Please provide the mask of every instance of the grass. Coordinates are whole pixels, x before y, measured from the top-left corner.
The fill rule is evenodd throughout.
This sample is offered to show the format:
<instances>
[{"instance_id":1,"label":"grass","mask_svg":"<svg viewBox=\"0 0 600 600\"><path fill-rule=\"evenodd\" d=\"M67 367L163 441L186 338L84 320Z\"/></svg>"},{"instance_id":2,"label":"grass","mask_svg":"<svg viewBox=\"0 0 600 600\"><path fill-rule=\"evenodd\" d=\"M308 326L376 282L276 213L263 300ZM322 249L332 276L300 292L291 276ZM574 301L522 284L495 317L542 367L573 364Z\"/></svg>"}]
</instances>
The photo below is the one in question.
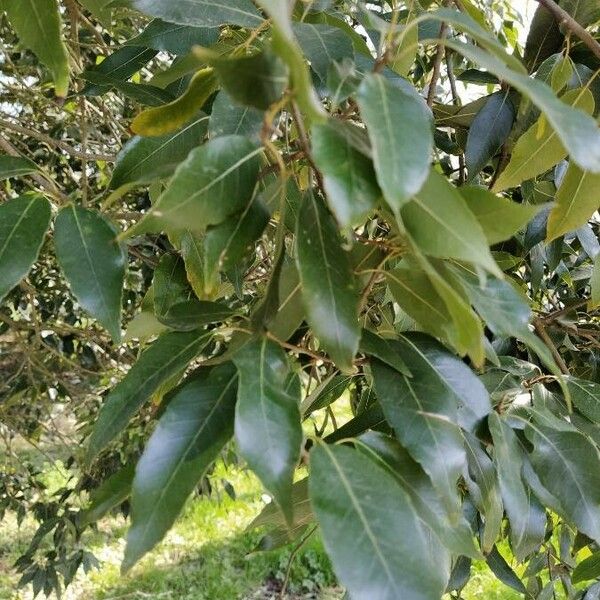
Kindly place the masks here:
<instances>
[{"instance_id":1,"label":"grass","mask_svg":"<svg viewBox=\"0 0 600 600\"><path fill-rule=\"evenodd\" d=\"M278 598L290 561L291 548L264 553L254 553L262 532L244 530L264 504L261 488L254 476L244 471L219 465L212 477L216 488L222 490L220 483L224 478L232 483L236 492L235 500L222 491L211 498L194 498L189 501L182 516L164 541L127 576L121 576L119 570L127 524L122 517L111 517L103 520L97 533L92 534L86 541L101 562L100 568L85 575L79 574L74 584L64 596L65 600L135 600L139 599L192 600L262 600ZM317 536L313 536L297 554L291 564L287 599L340 600L344 592L337 587L330 563ZM33 525L29 520L19 529L14 521L3 522L0 544L0 600L30 600L29 592L15 592L16 577L9 567L25 547ZM517 600L521 597L493 578L486 565L474 565L472 579L464 596L465 600L484 598L488 600Z\"/></svg>"}]
</instances>

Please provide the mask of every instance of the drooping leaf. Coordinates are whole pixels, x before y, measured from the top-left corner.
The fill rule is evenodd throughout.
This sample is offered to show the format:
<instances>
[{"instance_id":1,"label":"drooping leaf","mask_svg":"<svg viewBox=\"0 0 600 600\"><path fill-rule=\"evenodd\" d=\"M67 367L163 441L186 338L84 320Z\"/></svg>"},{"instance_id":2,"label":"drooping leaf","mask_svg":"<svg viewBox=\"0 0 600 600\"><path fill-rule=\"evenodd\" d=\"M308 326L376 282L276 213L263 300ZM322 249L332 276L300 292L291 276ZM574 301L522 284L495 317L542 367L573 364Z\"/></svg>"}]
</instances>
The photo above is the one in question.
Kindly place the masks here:
<instances>
[{"instance_id":1,"label":"drooping leaf","mask_svg":"<svg viewBox=\"0 0 600 600\"><path fill-rule=\"evenodd\" d=\"M140 11L151 16L160 18L169 22L197 27L218 27L222 25L229 24L245 27L256 27L261 24L262 18L250 0L229 0L225 3L220 0L182 0L175 2L168 0L132 0L132 5Z\"/></svg>"},{"instance_id":2,"label":"drooping leaf","mask_svg":"<svg viewBox=\"0 0 600 600\"><path fill-rule=\"evenodd\" d=\"M496 412L491 412L488 422L494 443L494 456L498 474L500 488L504 506L510 522L511 547L519 561L524 561L527 556L538 548L544 540L546 528L546 517L545 512L529 488L525 486L521 475L523 466L522 449L516 435L506 422L500 418Z\"/></svg>"},{"instance_id":3,"label":"drooping leaf","mask_svg":"<svg viewBox=\"0 0 600 600\"><path fill-rule=\"evenodd\" d=\"M354 50L351 39L345 32L338 28L323 24L313 24L305 22L295 22L291 27L306 58L310 63L312 69L324 84L327 80L328 69L335 62L340 62L345 58L354 58Z\"/></svg>"},{"instance_id":4,"label":"drooping leaf","mask_svg":"<svg viewBox=\"0 0 600 600\"><path fill-rule=\"evenodd\" d=\"M129 140L118 154L110 185L113 190L126 184L139 183L148 183L171 175L178 164L182 162L194 148L200 145L206 133L209 117L201 114L191 122L175 133L159 137L145 137L135 136Z\"/></svg>"},{"instance_id":5,"label":"drooping leaf","mask_svg":"<svg viewBox=\"0 0 600 600\"><path fill-rule=\"evenodd\" d=\"M245 460L274 498L284 515L288 524L292 525L293 519L291 496L292 492L293 474L299 460L302 440L302 432L299 406L300 400L299 387L290 382L290 370L286 354L278 345L265 337L248 343L235 353L233 358L239 374L238 400L235 419L235 436L240 454Z\"/></svg>"},{"instance_id":6,"label":"drooping leaf","mask_svg":"<svg viewBox=\"0 0 600 600\"><path fill-rule=\"evenodd\" d=\"M5 6L9 20L16 31L22 44L31 50L51 71L54 80L56 96L63 98L67 95L69 84L69 65L67 51L62 39L61 24L61 19L57 0L20 0L7 2Z\"/></svg>"},{"instance_id":7,"label":"drooping leaf","mask_svg":"<svg viewBox=\"0 0 600 600\"><path fill-rule=\"evenodd\" d=\"M545 6L540 4L537 7L532 19L525 46L524 59L529 71L533 71L544 61L549 57L559 51L564 40L564 36L561 31L558 23L552 14Z\"/></svg>"},{"instance_id":8,"label":"drooping leaf","mask_svg":"<svg viewBox=\"0 0 600 600\"><path fill-rule=\"evenodd\" d=\"M127 45L151 48L155 50L169 52L175 54L185 54L191 50L194 45L210 46L217 42L219 35L219 29L212 27L196 27L166 22L160 19L154 19L140 34L127 41Z\"/></svg>"},{"instance_id":9,"label":"drooping leaf","mask_svg":"<svg viewBox=\"0 0 600 600\"><path fill-rule=\"evenodd\" d=\"M269 331L278 339L285 341L297 330L304 320L305 312L302 300L302 293L298 271L295 262L291 261L287 261L283 265L279 282L279 305L277 313L268 326Z\"/></svg>"},{"instance_id":10,"label":"drooping leaf","mask_svg":"<svg viewBox=\"0 0 600 600\"><path fill-rule=\"evenodd\" d=\"M288 83L288 66L268 48L256 54L248 56L229 58L221 57L218 53L203 49L197 49L196 54L206 59L209 64L214 68L220 82L231 98L240 105L253 107L262 110L266 110L273 104L279 100Z\"/></svg>"},{"instance_id":11,"label":"drooping leaf","mask_svg":"<svg viewBox=\"0 0 600 600\"><path fill-rule=\"evenodd\" d=\"M90 463L127 425L133 415L152 395L162 384L184 369L192 359L196 357L210 341L212 333L193 331L184 333L176 332L163 334L145 351L123 379L112 389L103 404L93 429L88 445L85 462Z\"/></svg>"},{"instance_id":12,"label":"drooping leaf","mask_svg":"<svg viewBox=\"0 0 600 600\"><path fill-rule=\"evenodd\" d=\"M81 306L95 318L101 325L107 329L115 341L119 342L121 338L121 316L123 287L127 262L124 248L116 241L116 229L105 217L95 211L71 204L60 211L55 222L54 240L57 258L74 295Z\"/></svg>"},{"instance_id":13,"label":"drooping leaf","mask_svg":"<svg viewBox=\"0 0 600 600\"><path fill-rule=\"evenodd\" d=\"M212 111L210 116L209 135L212 138L229 135L242 135L251 139L258 139L263 126L263 121L264 113L254 108L247 106L240 106L233 102L233 100L225 91L221 91L216 97L212 105Z\"/></svg>"},{"instance_id":14,"label":"drooping leaf","mask_svg":"<svg viewBox=\"0 0 600 600\"><path fill-rule=\"evenodd\" d=\"M429 540L409 496L387 471L359 452L348 447L320 445L311 452L310 497L316 517L320 525L325 545L341 582L356 600L397 600L439 600L447 583L429 552Z\"/></svg>"},{"instance_id":15,"label":"drooping leaf","mask_svg":"<svg viewBox=\"0 0 600 600\"><path fill-rule=\"evenodd\" d=\"M31 194L12 199L0 204L0 301L26 276L38 256L50 223L51 211L49 202L42 196L35 194Z\"/></svg>"},{"instance_id":16,"label":"drooping leaf","mask_svg":"<svg viewBox=\"0 0 600 600\"><path fill-rule=\"evenodd\" d=\"M323 182L330 207L342 227L347 227L360 224L371 211L376 207L381 195L371 161L351 145L341 129L343 124L330 121L313 128L312 150L315 163L323 175Z\"/></svg>"},{"instance_id":17,"label":"drooping leaf","mask_svg":"<svg viewBox=\"0 0 600 600\"><path fill-rule=\"evenodd\" d=\"M27 158L19 156L0 155L0 180L26 175L37 172L38 168L34 162Z\"/></svg>"},{"instance_id":18,"label":"drooping leaf","mask_svg":"<svg viewBox=\"0 0 600 600\"><path fill-rule=\"evenodd\" d=\"M411 85L403 80L398 84L390 82L383 75L371 74L365 78L358 92L357 100L373 146L373 159L378 182L388 203L396 213L421 189L429 174L431 153L433 149L432 116L423 99Z\"/></svg>"},{"instance_id":19,"label":"drooping leaf","mask_svg":"<svg viewBox=\"0 0 600 600\"><path fill-rule=\"evenodd\" d=\"M600 173L595 174L588 171L584 171L574 164L570 164L565 176L556 194L556 202L548 218L547 233L547 242L555 239L586 224L600 205L600 198L598 194L600 183Z\"/></svg>"},{"instance_id":20,"label":"drooping leaf","mask_svg":"<svg viewBox=\"0 0 600 600\"><path fill-rule=\"evenodd\" d=\"M495 545L485 560L492 571L500 581L524 596L528 595L527 589L523 583L498 550L498 549Z\"/></svg>"},{"instance_id":21,"label":"drooping leaf","mask_svg":"<svg viewBox=\"0 0 600 600\"><path fill-rule=\"evenodd\" d=\"M172 393L166 409L148 442L136 467L131 499L132 523L127 536L127 544L122 569L125 573L145 554L161 540L177 518L186 500L233 433L233 429L237 384L235 369L230 362L212 369L202 368L197 371Z\"/></svg>"},{"instance_id":22,"label":"drooping leaf","mask_svg":"<svg viewBox=\"0 0 600 600\"><path fill-rule=\"evenodd\" d=\"M185 93L170 103L145 110L134 119L130 127L134 133L144 136L165 136L179 129L192 119L204 105L210 96L216 91L218 86L216 78L211 68L206 68L197 72L191 81Z\"/></svg>"},{"instance_id":23,"label":"drooping leaf","mask_svg":"<svg viewBox=\"0 0 600 600\"><path fill-rule=\"evenodd\" d=\"M484 232L457 189L453 186L441 175L432 169L425 185L401 211L402 222L421 251L431 256L439 258L452 258L468 261L483 267L492 273L501 274L490 253ZM467 230L469 235L464 235Z\"/></svg>"},{"instance_id":24,"label":"drooping leaf","mask_svg":"<svg viewBox=\"0 0 600 600\"><path fill-rule=\"evenodd\" d=\"M567 156L568 152L555 130L547 125L540 136L539 119L518 139L513 149L509 163L499 176L493 187L493 192L498 192L508 188L517 186L522 182L537 176L547 171ZM567 92L561 97L561 101L570 106L580 109L591 115L594 108L594 100L590 90L578 88Z\"/></svg>"},{"instance_id":25,"label":"drooping leaf","mask_svg":"<svg viewBox=\"0 0 600 600\"><path fill-rule=\"evenodd\" d=\"M209 225L220 223L232 214L244 208L253 194L259 169L260 161L258 157L262 150L246 138L239 136L225 136L211 140L204 145L192 151L188 157L177 169L169 185L145 218L128 233L131 235L171 228L201 232Z\"/></svg>"},{"instance_id":26,"label":"drooping leaf","mask_svg":"<svg viewBox=\"0 0 600 600\"><path fill-rule=\"evenodd\" d=\"M465 153L465 160L469 175L469 179L473 179L495 155L508 138L515 119L515 110L508 92L498 92L491 95L482 109L478 112L469 129Z\"/></svg>"},{"instance_id":27,"label":"drooping leaf","mask_svg":"<svg viewBox=\"0 0 600 600\"><path fill-rule=\"evenodd\" d=\"M399 441L419 463L432 480L434 486L454 520L458 518L459 506L457 483L466 461L461 432L457 423L458 415L458 406L454 397L448 393L448 388L420 353L415 352L403 339L397 343L398 349L411 372L410 378L377 361L373 361L371 366L378 398L387 420L392 426Z\"/></svg>"},{"instance_id":28,"label":"drooping leaf","mask_svg":"<svg viewBox=\"0 0 600 600\"><path fill-rule=\"evenodd\" d=\"M509 239L518 232L524 229L529 222L543 209L545 205L521 204L512 201L502 196L497 196L484 188L471 186L461 187L460 192L481 226L487 239L489 245L493 245Z\"/></svg>"},{"instance_id":29,"label":"drooping leaf","mask_svg":"<svg viewBox=\"0 0 600 600\"><path fill-rule=\"evenodd\" d=\"M360 330L358 322L358 292L348 255L342 248L340 239L335 224L320 201L313 194L308 194L301 205L296 233L297 239L297 262L307 319L323 346L341 369L348 371L352 369L352 361L358 349Z\"/></svg>"},{"instance_id":30,"label":"drooping leaf","mask_svg":"<svg viewBox=\"0 0 600 600\"><path fill-rule=\"evenodd\" d=\"M135 471L135 464L132 463L125 466L102 482L99 487L95 488L90 495L90 506L83 512L82 519L83 524L88 524L96 522L110 511L116 508L128 498L131 492L131 486Z\"/></svg>"}]
</instances>

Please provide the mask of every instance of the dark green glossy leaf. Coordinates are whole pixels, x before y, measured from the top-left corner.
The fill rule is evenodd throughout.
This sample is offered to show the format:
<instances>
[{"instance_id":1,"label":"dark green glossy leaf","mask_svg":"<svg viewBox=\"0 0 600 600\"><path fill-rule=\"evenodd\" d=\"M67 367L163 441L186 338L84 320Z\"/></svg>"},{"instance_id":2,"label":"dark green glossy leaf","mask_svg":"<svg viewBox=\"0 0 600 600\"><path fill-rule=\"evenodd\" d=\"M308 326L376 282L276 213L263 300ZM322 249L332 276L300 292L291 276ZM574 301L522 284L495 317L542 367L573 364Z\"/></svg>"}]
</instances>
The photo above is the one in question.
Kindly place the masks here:
<instances>
[{"instance_id":1,"label":"dark green glossy leaf","mask_svg":"<svg viewBox=\"0 0 600 600\"><path fill-rule=\"evenodd\" d=\"M194 331L183 333L176 332L163 334L145 351L123 379L112 389L103 404L93 429L88 445L86 457L87 464L127 427L129 420L162 384L183 370L203 349L210 341L211 333Z\"/></svg>"},{"instance_id":2,"label":"dark green glossy leaf","mask_svg":"<svg viewBox=\"0 0 600 600\"><path fill-rule=\"evenodd\" d=\"M371 74L366 77L359 90L357 100L373 146L373 160L379 184L389 205L397 213L404 204L421 189L429 174L431 154L433 149L432 116L423 99L412 85L402 79L398 85L387 80L381 75Z\"/></svg>"},{"instance_id":3,"label":"dark green glossy leaf","mask_svg":"<svg viewBox=\"0 0 600 600\"><path fill-rule=\"evenodd\" d=\"M209 136L212 138L229 135L242 135L254 140L258 139L263 126L264 113L254 108L247 106L240 106L234 103L232 98L224 91L221 90L213 102L209 128Z\"/></svg>"},{"instance_id":4,"label":"dark green glossy leaf","mask_svg":"<svg viewBox=\"0 0 600 600\"><path fill-rule=\"evenodd\" d=\"M585 581L600 578L600 552L596 552L579 563L574 570L572 576L572 582L575 584Z\"/></svg>"},{"instance_id":5,"label":"dark green glossy leaf","mask_svg":"<svg viewBox=\"0 0 600 600\"><path fill-rule=\"evenodd\" d=\"M177 169L168 187L145 218L128 233L132 235L164 229L182 229L203 232L208 225L220 223L232 214L244 208L253 195L260 164L258 155L263 151L246 138L239 136L227 136L214 139L192 151L188 157Z\"/></svg>"},{"instance_id":6,"label":"dark green glossy leaf","mask_svg":"<svg viewBox=\"0 0 600 600\"><path fill-rule=\"evenodd\" d=\"M273 319L269 324L268 329L275 337L283 341L287 341L303 322L305 316L305 312L302 300L302 292L297 268L293 260L283 264L279 284L279 305L277 313Z\"/></svg>"},{"instance_id":7,"label":"dark green glossy leaf","mask_svg":"<svg viewBox=\"0 0 600 600\"><path fill-rule=\"evenodd\" d=\"M199 369L172 393L166 409L148 442L137 465L132 488L132 523L127 536L127 543L122 570L127 571L162 539L172 525L182 509L186 500L233 433L233 429L237 384L235 369L230 362L212 369Z\"/></svg>"},{"instance_id":8,"label":"dark green glossy leaf","mask_svg":"<svg viewBox=\"0 0 600 600\"><path fill-rule=\"evenodd\" d=\"M428 536L407 493L387 470L357 451L347 447L320 445L311 452L310 497L328 553L341 582L355 600L439 600L445 588L446 579L431 555Z\"/></svg>"},{"instance_id":9,"label":"dark green glossy leaf","mask_svg":"<svg viewBox=\"0 0 600 600\"><path fill-rule=\"evenodd\" d=\"M262 18L250 0L228 0L224 2L220 0L180 0L176 2L169 0L131 0L132 5L140 11L151 16L157 17L169 22L198 27L218 27L225 24L253 27L260 26Z\"/></svg>"},{"instance_id":10,"label":"dark green glossy leaf","mask_svg":"<svg viewBox=\"0 0 600 600\"><path fill-rule=\"evenodd\" d=\"M500 553L495 545L492 551L487 555L486 561L488 565L497 578L505 584L519 593L527 596L528 594L527 590L522 582Z\"/></svg>"},{"instance_id":11,"label":"dark green glossy leaf","mask_svg":"<svg viewBox=\"0 0 600 600\"><path fill-rule=\"evenodd\" d=\"M577 410L591 421L600 424L600 385L594 382L570 376L567 380L567 385L571 393L572 400Z\"/></svg>"},{"instance_id":12,"label":"dark green glossy leaf","mask_svg":"<svg viewBox=\"0 0 600 600\"><path fill-rule=\"evenodd\" d=\"M389 366L409 377L411 376L410 371L395 347L389 341L366 329L363 329L359 349L359 351L369 356L373 356Z\"/></svg>"},{"instance_id":13,"label":"dark green glossy leaf","mask_svg":"<svg viewBox=\"0 0 600 600\"><path fill-rule=\"evenodd\" d=\"M332 121L313 127L312 149L314 160L323 176L323 182L329 205L342 228L360 224L377 207L381 194L371 160L351 145L343 130L343 123Z\"/></svg>"},{"instance_id":14,"label":"dark green glossy leaf","mask_svg":"<svg viewBox=\"0 0 600 600\"><path fill-rule=\"evenodd\" d=\"M196 146L200 145L206 133L209 116L201 114L195 119L183 128L175 133L160 137L144 137L136 136L130 139L118 154L110 185L113 190L125 184L136 183L149 183L168 176L172 174L178 164L183 161Z\"/></svg>"},{"instance_id":15,"label":"dark green glossy leaf","mask_svg":"<svg viewBox=\"0 0 600 600\"><path fill-rule=\"evenodd\" d=\"M176 54L184 54L190 51L195 45L210 46L217 42L219 35L219 30L215 28L209 28L195 27L171 23L156 18L137 36L127 41L127 45L150 48L159 51L164 51Z\"/></svg>"},{"instance_id":16,"label":"dark green glossy leaf","mask_svg":"<svg viewBox=\"0 0 600 600\"><path fill-rule=\"evenodd\" d=\"M32 194L9 200L0 204L0 301L26 276L38 256L50 223L51 213L50 204L43 196Z\"/></svg>"},{"instance_id":17,"label":"dark green glossy leaf","mask_svg":"<svg viewBox=\"0 0 600 600\"><path fill-rule=\"evenodd\" d=\"M358 349L360 330L358 322L358 311L359 295L348 255L341 247L341 240L331 217L318 199L309 193L301 205L296 233L297 237L297 261L307 319L325 349L340 368L347 371L352 370L352 361Z\"/></svg>"},{"instance_id":18,"label":"dark green glossy leaf","mask_svg":"<svg viewBox=\"0 0 600 600\"><path fill-rule=\"evenodd\" d=\"M126 266L126 254L123 248L116 240L116 229L106 218L95 211L73 205L62 208L56 219L54 237L57 258L74 295L81 306L105 327L117 343L121 338L121 313L122 297Z\"/></svg>"},{"instance_id":19,"label":"dark green glossy leaf","mask_svg":"<svg viewBox=\"0 0 600 600\"><path fill-rule=\"evenodd\" d=\"M90 505L84 512L82 516L82 521L84 525L94 523L100 519L110 511L116 508L124 502L129 496L131 492L131 486L135 471L135 465L134 463L125 466L115 473L110 476L98 487L94 489L90 495Z\"/></svg>"},{"instance_id":20,"label":"dark green glossy leaf","mask_svg":"<svg viewBox=\"0 0 600 600\"><path fill-rule=\"evenodd\" d=\"M37 172L38 168L34 162L27 158L18 156L0 155L0 180L26 175Z\"/></svg>"},{"instance_id":21,"label":"dark green glossy leaf","mask_svg":"<svg viewBox=\"0 0 600 600\"><path fill-rule=\"evenodd\" d=\"M486 103L477 114L469 130L465 152L465 160L470 179L474 178L494 156L508 138L515 118L515 110L508 92L498 92L490 96Z\"/></svg>"},{"instance_id":22,"label":"dark green glossy leaf","mask_svg":"<svg viewBox=\"0 0 600 600\"><path fill-rule=\"evenodd\" d=\"M233 359L239 372L239 387L235 421L235 436L240 454L259 478L268 491L272 493L288 524L293 522L291 494L292 490L293 474L299 460L302 440L302 433L299 406L300 400L299 387L289 384L290 371L287 356L279 346L265 337L248 343L235 353Z\"/></svg>"}]
</instances>

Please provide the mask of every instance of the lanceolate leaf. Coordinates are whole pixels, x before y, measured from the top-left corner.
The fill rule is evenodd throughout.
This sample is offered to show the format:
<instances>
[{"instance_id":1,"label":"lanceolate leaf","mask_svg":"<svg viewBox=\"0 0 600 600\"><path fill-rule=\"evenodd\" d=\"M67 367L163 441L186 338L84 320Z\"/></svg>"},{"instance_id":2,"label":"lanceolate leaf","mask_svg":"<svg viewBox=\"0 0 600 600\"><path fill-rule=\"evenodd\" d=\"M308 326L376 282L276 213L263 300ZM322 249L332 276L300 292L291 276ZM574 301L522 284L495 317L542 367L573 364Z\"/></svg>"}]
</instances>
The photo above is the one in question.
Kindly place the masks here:
<instances>
[{"instance_id":1,"label":"lanceolate leaf","mask_svg":"<svg viewBox=\"0 0 600 600\"><path fill-rule=\"evenodd\" d=\"M330 121L325 124L314 126L313 131L313 154L316 165L322 173L324 185L330 207L342 227L349 227L363 222L366 216L376 207L381 195L371 160L352 146L341 130L343 124Z\"/></svg>"},{"instance_id":2,"label":"lanceolate leaf","mask_svg":"<svg viewBox=\"0 0 600 600\"><path fill-rule=\"evenodd\" d=\"M0 301L25 277L37 258L50 222L51 214L50 203L43 197L36 194L31 194L12 199L0 204Z\"/></svg>"},{"instance_id":3,"label":"lanceolate leaf","mask_svg":"<svg viewBox=\"0 0 600 600\"><path fill-rule=\"evenodd\" d=\"M121 313L122 295L126 266L126 253L116 239L116 231L113 225L97 212L74 205L70 205L61 210L56 220L54 238L58 261L80 305L102 324L117 343L121 338Z\"/></svg>"},{"instance_id":4,"label":"lanceolate leaf","mask_svg":"<svg viewBox=\"0 0 600 600\"><path fill-rule=\"evenodd\" d=\"M546 527L546 516L544 510L528 488L524 484L522 477L523 457L523 450L516 435L506 422L499 417L496 412L491 412L488 422L494 443L494 453L503 503L511 525L510 531L512 547L518 560L522 561L540 546L544 539Z\"/></svg>"},{"instance_id":5,"label":"lanceolate leaf","mask_svg":"<svg viewBox=\"0 0 600 600\"><path fill-rule=\"evenodd\" d=\"M251 27L256 27L261 24L262 18L250 0L206 0L180 0L176 2L169 0L132 0L133 6L142 12L169 22L198 27L217 27L228 24Z\"/></svg>"},{"instance_id":6,"label":"lanceolate leaf","mask_svg":"<svg viewBox=\"0 0 600 600\"><path fill-rule=\"evenodd\" d=\"M195 147L201 144L207 130L209 117L201 114L175 133L160 137L145 137L135 136L127 142L118 154L110 185L114 189L126 184L139 183L148 183L171 175L178 164L182 162Z\"/></svg>"},{"instance_id":7,"label":"lanceolate leaf","mask_svg":"<svg viewBox=\"0 0 600 600\"><path fill-rule=\"evenodd\" d=\"M439 377L432 379L432 368L420 355L412 351L401 341L397 347L411 372L412 377L409 378L377 361L372 362L372 368L376 393L387 420L393 428L399 440L430 477L437 492L443 499L453 519L458 519L459 501L456 485L466 461L461 432L457 423L458 407L455 398L448 392L448 388Z\"/></svg>"},{"instance_id":8,"label":"lanceolate leaf","mask_svg":"<svg viewBox=\"0 0 600 600\"><path fill-rule=\"evenodd\" d=\"M347 253L342 249L340 238L333 221L320 201L311 194L307 194L301 206L296 234L298 247L297 261L307 319L313 328L316 335L338 366L343 370L351 371L353 359L358 349L360 330L358 322L358 308L359 298L354 276Z\"/></svg>"},{"instance_id":9,"label":"lanceolate leaf","mask_svg":"<svg viewBox=\"0 0 600 600\"><path fill-rule=\"evenodd\" d=\"M557 192L555 205L549 216L547 228L547 240L549 241L576 229L586 224L593 214L600 206L600 199L598 195L600 184L600 173L595 174L588 171L582 171L576 164L570 164L566 174Z\"/></svg>"},{"instance_id":10,"label":"lanceolate leaf","mask_svg":"<svg viewBox=\"0 0 600 600\"><path fill-rule=\"evenodd\" d=\"M508 92L499 92L490 96L486 103L476 116L469 130L465 152L465 159L470 179L474 178L494 156L507 139L510 133L515 117L515 110Z\"/></svg>"},{"instance_id":11,"label":"lanceolate leaf","mask_svg":"<svg viewBox=\"0 0 600 600\"><path fill-rule=\"evenodd\" d=\"M19 0L7 2L5 6L9 19L16 31L22 44L32 50L37 56L51 71L54 79L56 96L65 97L68 91L69 81L69 66L67 52L62 40L60 15L57 0Z\"/></svg>"},{"instance_id":12,"label":"lanceolate leaf","mask_svg":"<svg viewBox=\"0 0 600 600\"><path fill-rule=\"evenodd\" d=\"M193 331L184 333L168 333L161 336L143 353L122 381L113 388L104 402L95 424L89 441L86 458L88 464L101 451L122 431L126 428L130 419L135 413L152 395L162 384L184 369L191 360L195 358L210 341L211 334L206 332Z\"/></svg>"},{"instance_id":13,"label":"lanceolate leaf","mask_svg":"<svg viewBox=\"0 0 600 600\"><path fill-rule=\"evenodd\" d=\"M258 156L263 150L246 138L239 136L224 136L210 141L193 151L177 169L168 187L155 204L150 212L139 224L129 231L130 235L165 229L179 229L200 232L204 231L208 225L217 224L223 221L230 215L242 209L246 206L254 191L260 163Z\"/></svg>"},{"instance_id":14,"label":"lanceolate leaf","mask_svg":"<svg viewBox=\"0 0 600 600\"><path fill-rule=\"evenodd\" d=\"M355 600L439 600L445 588L446 578L429 553L429 539L409 496L387 470L357 451L347 447L320 445L311 452L310 497L326 547L340 580Z\"/></svg>"},{"instance_id":15,"label":"lanceolate leaf","mask_svg":"<svg viewBox=\"0 0 600 600\"><path fill-rule=\"evenodd\" d=\"M299 389L294 384L290 385L290 372L287 356L279 346L265 337L248 343L233 356L239 375L239 387L235 421L235 435L239 452L275 499L285 516L288 526L293 522L291 496L292 492L293 474L299 460L302 440L302 432L299 406L300 402Z\"/></svg>"},{"instance_id":16,"label":"lanceolate leaf","mask_svg":"<svg viewBox=\"0 0 600 600\"><path fill-rule=\"evenodd\" d=\"M433 149L432 116L426 105L415 89L406 81L400 79L398 84L387 81L383 75L370 74L366 77L359 90L357 98L361 113L368 129L373 148L373 158L378 181L391 208L397 213L404 204L421 189L429 174L431 154Z\"/></svg>"},{"instance_id":17,"label":"lanceolate leaf","mask_svg":"<svg viewBox=\"0 0 600 600\"><path fill-rule=\"evenodd\" d=\"M0 155L0 180L14 177L18 177L36 172L38 168L34 162L24 157L14 156Z\"/></svg>"},{"instance_id":18,"label":"lanceolate leaf","mask_svg":"<svg viewBox=\"0 0 600 600\"><path fill-rule=\"evenodd\" d=\"M165 411L146 446L137 466L132 488L132 524L129 530L122 570L127 571L162 539L179 514L186 500L233 433L233 426L237 385L237 378L233 364L227 363L213 369L201 368L172 393Z\"/></svg>"}]
</instances>

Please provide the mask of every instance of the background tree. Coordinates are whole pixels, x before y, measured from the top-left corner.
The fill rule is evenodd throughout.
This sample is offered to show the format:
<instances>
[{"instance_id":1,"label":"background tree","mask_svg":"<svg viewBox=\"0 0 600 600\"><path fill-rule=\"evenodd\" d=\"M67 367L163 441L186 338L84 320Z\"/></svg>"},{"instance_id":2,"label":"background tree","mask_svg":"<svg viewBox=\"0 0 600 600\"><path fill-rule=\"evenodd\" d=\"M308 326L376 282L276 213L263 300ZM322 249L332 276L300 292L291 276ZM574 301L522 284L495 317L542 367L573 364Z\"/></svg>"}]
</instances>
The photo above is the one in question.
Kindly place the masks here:
<instances>
[{"instance_id":1,"label":"background tree","mask_svg":"<svg viewBox=\"0 0 600 600\"><path fill-rule=\"evenodd\" d=\"M600 526L600 383L598 368L600 283L596 213L600 172L598 3L540 1L524 49L520 48L511 3L462 1L453 3L249 0L185 4L162 0L110 1L0 0L1 97L0 310L3 378L0 405L4 453L0 510L33 511L41 527L17 567L36 592L57 590L94 561L85 548L85 530L112 509L132 513L122 570L127 571L165 536L189 496L224 449L234 448L275 501L254 521L282 543L302 539L317 523L339 579L353 599L438 599L446 592L459 598L474 559L485 559L498 578L527 597L598 598ZM72 455L66 466L77 483L48 499L33 472L10 448L17 433L35 443L45 435L59 436ZM354 418L338 427L332 405L350 396ZM528 564L522 580L496 548L507 539L516 562ZM316 413L325 421L308 436L301 423ZM76 423L72 440L57 421ZM52 535L53 549L39 545Z\"/></svg>"}]
</instances>

